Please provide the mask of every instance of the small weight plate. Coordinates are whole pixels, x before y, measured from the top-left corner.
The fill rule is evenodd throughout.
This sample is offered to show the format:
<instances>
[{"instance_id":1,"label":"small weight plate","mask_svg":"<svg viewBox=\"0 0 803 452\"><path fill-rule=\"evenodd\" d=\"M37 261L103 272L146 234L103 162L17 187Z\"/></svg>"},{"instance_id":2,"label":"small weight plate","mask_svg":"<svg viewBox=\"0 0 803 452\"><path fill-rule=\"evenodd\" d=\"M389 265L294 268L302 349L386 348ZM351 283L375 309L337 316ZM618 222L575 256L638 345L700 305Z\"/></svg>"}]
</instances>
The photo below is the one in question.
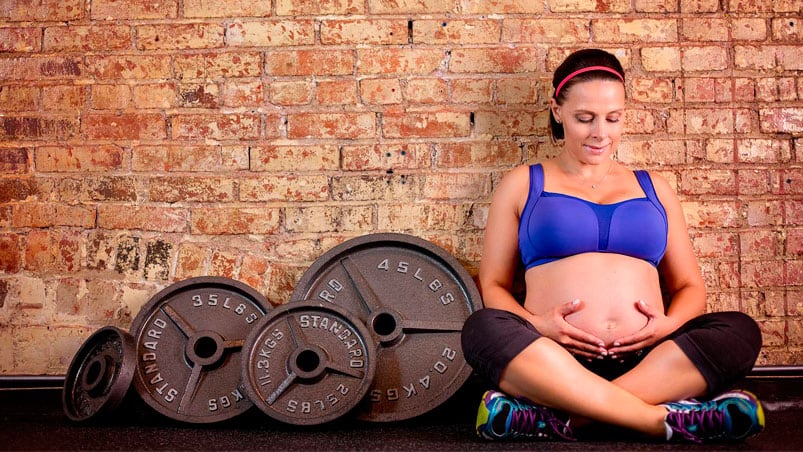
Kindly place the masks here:
<instances>
[{"instance_id":1,"label":"small weight plate","mask_svg":"<svg viewBox=\"0 0 803 452\"><path fill-rule=\"evenodd\" d=\"M145 402L160 413L176 420L193 423L208 423L226 420L244 412L253 406L242 390L240 358L245 337L271 307L266 298L246 284L224 277L195 277L170 285L155 295L146 303L132 322L131 330L136 343L137 363L133 386Z\"/></svg>"},{"instance_id":2,"label":"small weight plate","mask_svg":"<svg viewBox=\"0 0 803 452\"><path fill-rule=\"evenodd\" d=\"M63 409L68 418L74 421L84 421L113 412L124 399L130 387L136 364L135 346L133 338L126 332L111 325L94 332L81 346L74 356L66 374L62 395Z\"/></svg>"},{"instance_id":3,"label":"small weight plate","mask_svg":"<svg viewBox=\"0 0 803 452\"><path fill-rule=\"evenodd\" d=\"M252 402L271 418L294 425L315 425L331 421L348 413L365 397L374 376L376 367L376 349L370 333L363 324L345 309L331 304L301 303L289 303L276 308L261 319L246 339L242 365L246 391Z\"/></svg>"},{"instance_id":4,"label":"small weight plate","mask_svg":"<svg viewBox=\"0 0 803 452\"><path fill-rule=\"evenodd\" d=\"M426 240L405 234L381 233L371 234L346 241L328 251L315 261L302 276L293 293L292 299L332 303L344 307L358 316L371 332L379 348L376 376L366 399L357 409L357 417L364 420L382 422L408 419L432 410L453 395L471 375L471 369L463 357L460 337L464 321L473 312L481 307L481 299L475 283L462 265L446 251Z\"/></svg>"}]
</instances>

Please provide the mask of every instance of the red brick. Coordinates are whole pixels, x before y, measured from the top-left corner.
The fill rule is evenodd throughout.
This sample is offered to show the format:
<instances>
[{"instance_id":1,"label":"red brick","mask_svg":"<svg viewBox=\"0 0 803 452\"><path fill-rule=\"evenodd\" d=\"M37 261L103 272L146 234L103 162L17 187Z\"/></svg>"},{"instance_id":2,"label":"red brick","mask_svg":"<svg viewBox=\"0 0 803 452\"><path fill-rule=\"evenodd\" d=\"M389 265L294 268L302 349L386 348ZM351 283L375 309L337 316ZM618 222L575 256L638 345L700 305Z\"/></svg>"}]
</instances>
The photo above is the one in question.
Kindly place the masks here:
<instances>
[{"instance_id":1,"label":"red brick","mask_svg":"<svg viewBox=\"0 0 803 452\"><path fill-rule=\"evenodd\" d=\"M491 191L491 183L490 178L473 173L441 173L427 175L422 190L422 194L426 199L437 200L476 199L481 199L487 197Z\"/></svg>"},{"instance_id":2,"label":"red brick","mask_svg":"<svg viewBox=\"0 0 803 452\"><path fill-rule=\"evenodd\" d=\"M356 104L358 100L357 91L357 81L350 79L339 79L337 80L321 80L317 81L316 92L316 101L321 104L326 105L345 105Z\"/></svg>"},{"instance_id":3,"label":"red brick","mask_svg":"<svg viewBox=\"0 0 803 452\"><path fill-rule=\"evenodd\" d=\"M701 258L737 257L739 252L738 243L739 245L739 238L737 234L720 232L701 232L693 235L692 240L693 245L696 255Z\"/></svg>"},{"instance_id":4,"label":"red brick","mask_svg":"<svg viewBox=\"0 0 803 452\"><path fill-rule=\"evenodd\" d=\"M322 75L348 75L353 74L356 61L354 51L340 50L295 50L291 51L267 51L265 69L267 74L275 76L299 76Z\"/></svg>"},{"instance_id":5,"label":"red brick","mask_svg":"<svg viewBox=\"0 0 803 452\"><path fill-rule=\"evenodd\" d=\"M40 96L41 90L37 87L17 85L11 85L7 86L3 86L0 92L0 102L3 106L4 112L21 111L32 111L39 110L40 106Z\"/></svg>"},{"instance_id":6,"label":"red brick","mask_svg":"<svg viewBox=\"0 0 803 452\"><path fill-rule=\"evenodd\" d=\"M761 131L765 133L799 133L803 132L803 108L790 108L767 108L759 110Z\"/></svg>"},{"instance_id":7,"label":"red brick","mask_svg":"<svg viewBox=\"0 0 803 452\"><path fill-rule=\"evenodd\" d=\"M542 135L546 134L547 120L547 113L542 111L538 112L529 110L525 111L478 111L475 115L475 133L481 136L517 136Z\"/></svg>"},{"instance_id":8,"label":"red brick","mask_svg":"<svg viewBox=\"0 0 803 452\"><path fill-rule=\"evenodd\" d=\"M34 230L27 233L25 256L25 270L42 273L75 272L80 266L82 240L77 232L45 230Z\"/></svg>"},{"instance_id":9,"label":"red brick","mask_svg":"<svg viewBox=\"0 0 803 452\"><path fill-rule=\"evenodd\" d=\"M415 78L413 79L408 79L405 89L405 97L409 103L432 104L438 104L448 102L448 88L447 81L439 78Z\"/></svg>"},{"instance_id":10,"label":"red brick","mask_svg":"<svg viewBox=\"0 0 803 452\"><path fill-rule=\"evenodd\" d=\"M270 275L270 262L265 257L247 254L243 256L239 273L239 280L260 291L264 290L266 278Z\"/></svg>"},{"instance_id":11,"label":"red brick","mask_svg":"<svg viewBox=\"0 0 803 452\"><path fill-rule=\"evenodd\" d=\"M141 50L176 50L218 48L223 47L224 27L221 23L174 24L143 25L136 27L137 39L137 48Z\"/></svg>"},{"instance_id":12,"label":"red brick","mask_svg":"<svg viewBox=\"0 0 803 452\"><path fill-rule=\"evenodd\" d=\"M84 74L84 66L80 58L68 57L48 56L46 57L36 56L25 57L5 58L0 59L0 79L5 81L14 80L38 80L75 79Z\"/></svg>"},{"instance_id":13,"label":"red brick","mask_svg":"<svg viewBox=\"0 0 803 452\"><path fill-rule=\"evenodd\" d=\"M470 103L489 104L493 96L493 81L488 79L456 79L450 81L452 93L452 101L458 103Z\"/></svg>"},{"instance_id":14,"label":"red brick","mask_svg":"<svg viewBox=\"0 0 803 452\"><path fill-rule=\"evenodd\" d=\"M104 110L119 110L126 109L131 102L131 90L129 86L125 85L94 85L92 88L92 105L93 109Z\"/></svg>"},{"instance_id":15,"label":"red brick","mask_svg":"<svg viewBox=\"0 0 803 452\"><path fill-rule=\"evenodd\" d=\"M0 11L0 19L7 19L13 22L40 21L74 21L84 18L84 2L80 0L39 0L35 2L23 1L14 1L5 3Z\"/></svg>"},{"instance_id":16,"label":"red brick","mask_svg":"<svg viewBox=\"0 0 803 452\"><path fill-rule=\"evenodd\" d=\"M0 28L0 52L35 52L41 50L41 43L42 29L37 27L8 27L4 28Z\"/></svg>"},{"instance_id":17,"label":"red brick","mask_svg":"<svg viewBox=\"0 0 803 452\"><path fill-rule=\"evenodd\" d=\"M215 109L219 107L220 90L218 85L213 83L201 84L189 83L185 83L178 86L178 106L191 108L195 107L207 109Z\"/></svg>"},{"instance_id":18,"label":"red brick","mask_svg":"<svg viewBox=\"0 0 803 452\"><path fill-rule=\"evenodd\" d=\"M395 0L391 1L385 0L368 0L368 10L373 14L392 14L415 13L425 14L446 13L457 13L457 6L450 0L429 0L425 2L418 0Z\"/></svg>"},{"instance_id":19,"label":"red brick","mask_svg":"<svg viewBox=\"0 0 803 452\"><path fill-rule=\"evenodd\" d=\"M417 198L419 182L416 177L405 174L397 174L382 176L365 175L359 176L347 176L333 177L331 183L331 198L336 201L361 201L384 200L410 201Z\"/></svg>"},{"instance_id":20,"label":"red brick","mask_svg":"<svg viewBox=\"0 0 803 452\"><path fill-rule=\"evenodd\" d=\"M231 140L235 139L246 140L252 140L260 137L260 116L253 114L237 114L212 113L208 114L179 114L170 118L172 125L173 139L210 139Z\"/></svg>"},{"instance_id":21,"label":"red brick","mask_svg":"<svg viewBox=\"0 0 803 452\"><path fill-rule=\"evenodd\" d=\"M175 55L174 62L176 77L185 80L195 80L200 79L211 80L223 78L256 77L262 75L262 56L257 52L232 52L226 53L184 54Z\"/></svg>"},{"instance_id":22,"label":"red brick","mask_svg":"<svg viewBox=\"0 0 803 452\"><path fill-rule=\"evenodd\" d=\"M376 132L376 118L374 113L301 113L288 115L287 120L288 138L330 138L351 139L375 137Z\"/></svg>"},{"instance_id":23,"label":"red brick","mask_svg":"<svg viewBox=\"0 0 803 452\"><path fill-rule=\"evenodd\" d=\"M787 229L787 235L785 247L785 255L790 256L803 256L803 229Z\"/></svg>"},{"instance_id":24,"label":"red brick","mask_svg":"<svg viewBox=\"0 0 803 452\"><path fill-rule=\"evenodd\" d=\"M64 178L59 180L58 195L61 201L71 203L93 201L137 201L137 183L135 177L123 176L110 176L82 175L71 178Z\"/></svg>"},{"instance_id":25,"label":"red brick","mask_svg":"<svg viewBox=\"0 0 803 452\"><path fill-rule=\"evenodd\" d=\"M450 71L458 73L478 73L494 72L503 73L536 72L543 69L539 62L544 61L543 50L538 48L518 47L499 47L495 48L462 48L453 50L449 66Z\"/></svg>"},{"instance_id":26,"label":"red brick","mask_svg":"<svg viewBox=\"0 0 803 452\"><path fill-rule=\"evenodd\" d=\"M703 228L718 229L730 227L739 227L743 225L742 218L740 212L739 203L728 201L701 201L697 202L683 202L682 206L688 226L692 228Z\"/></svg>"},{"instance_id":27,"label":"red brick","mask_svg":"<svg viewBox=\"0 0 803 452\"><path fill-rule=\"evenodd\" d=\"M394 75L431 74L442 66L446 60L446 55L442 49L418 48L357 48L357 55L358 63L357 68L358 74L377 74Z\"/></svg>"},{"instance_id":28,"label":"red brick","mask_svg":"<svg viewBox=\"0 0 803 452\"><path fill-rule=\"evenodd\" d=\"M219 17L223 18L238 17L267 17L271 16L271 0L229 0L225 2L221 2L217 0L183 0L182 16L189 18L202 18Z\"/></svg>"},{"instance_id":29,"label":"red brick","mask_svg":"<svg viewBox=\"0 0 803 452\"><path fill-rule=\"evenodd\" d=\"M329 199L329 184L328 177L323 175L272 175L268 177L251 177L239 179L239 186L240 200L249 202L258 201L284 201L299 202L324 201Z\"/></svg>"},{"instance_id":30,"label":"red brick","mask_svg":"<svg viewBox=\"0 0 803 452\"><path fill-rule=\"evenodd\" d=\"M38 172L92 172L99 171L104 172L117 170L121 169L124 161L124 151L120 147L109 145L83 146L61 147L53 146L40 147L34 151L34 164Z\"/></svg>"},{"instance_id":31,"label":"red brick","mask_svg":"<svg viewBox=\"0 0 803 452\"><path fill-rule=\"evenodd\" d=\"M310 45L314 44L315 38L314 22L310 20L290 20L286 19L273 21L236 21L226 25L226 46L245 47L287 46Z\"/></svg>"},{"instance_id":32,"label":"red brick","mask_svg":"<svg viewBox=\"0 0 803 452\"><path fill-rule=\"evenodd\" d=\"M539 93L538 91L539 85L538 81L530 78L511 78L507 79L497 80L496 99L497 104L533 104L537 102Z\"/></svg>"},{"instance_id":33,"label":"red brick","mask_svg":"<svg viewBox=\"0 0 803 452\"><path fill-rule=\"evenodd\" d=\"M131 87L132 92L133 104L137 109L169 109L177 106L176 97L176 85L170 82L163 82L159 83L153 83L139 84Z\"/></svg>"},{"instance_id":34,"label":"red brick","mask_svg":"<svg viewBox=\"0 0 803 452\"><path fill-rule=\"evenodd\" d=\"M223 177L177 177L158 177L149 179L149 200L155 202L165 202L169 203L184 202L221 202L232 201L235 197L234 179Z\"/></svg>"},{"instance_id":35,"label":"red brick","mask_svg":"<svg viewBox=\"0 0 803 452\"><path fill-rule=\"evenodd\" d=\"M590 22L586 19L558 18L554 19L522 19L512 18L504 21L504 27L502 31L502 42L545 43L559 43L563 44L588 42L591 38L590 33Z\"/></svg>"},{"instance_id":36,"label":"red brick","mask_svg":"<svg viewBox=\"0 0 803 452\"><path fill-rule=\"evenodd\" d=\"M739 194L750 195L760 195L769 193L771 185L770 178L770 174L763 170L739 170L737 172L739 180Z\"/></svg>"},{"instance_id":37,"label":"red brick","mask_svg":"<svg viewBox=\"0 0 803 452\"><path fill-rule=\"evenodd\" d=\"M98 227L105 229L145 230L163 232L187 232L188 212L184 209L178 208L150 206L118 205L102 204L98 206Z\"/></svg>"},{"instance_id":38,"label":"red brick","mask_svg":"<svg viewBox=\"0 0 803 452\"><path fill-rule=\"evenodd\" d=\"M313 95L311 82L307 81L275 81L269 84L269 99L271 104L286 106L301 105L305 105L311 102Z\"/></svg>"},{"instance_id":39,"label":"red brick","mask_svg":"<svg viewBox=\"0 0 803 452\"><path fill-rule=\"evenodd\" d=\"M278 230L280 223L279 210L261 208L200 208L192 209L191 216L191 229L192 233L217 235L228 234L272 234Z\"/></svg>"},{"instance_id":40,"label":"red brick","mask_svg":"<svg viewBox=\"0 0 803 452\"><path fill-rule=\"evenodd\" d=\"M675 0L635 0L635 12L657 12L662 13L677 12L679 6Z\"/></svg>"},{"instance_id":41,"label":"red brick","mask_svg":"<svg viewBox=\"0 0 803 452\"><path fill-rule=\"evenodd\" d=\"M719 11L720 4L720 0L681 0L681 11L685 13L693 13L714 12Z\"/></svg>"},{"instance_id":42,"label":"red brick","mask_svg":"<svg viewBox=\"0 0 803 452\"><path fill-rule=\"evenodd\" d=\"M340 207L320 205L306 207L292 208L286 209L285 227L289 231L297 233L319 233L341 231L353 231L370 230L373 226L373 207L369 206L350 206Z\"/></svg>"},{"instance_id":43,"label":"red brick","mask_svg":"<svg viewBox=\"0 0 803 452\"><path fill-rule=\"evenodd\" d=\"M782 254L782 239L777 232L768 230L755 230L740 232L740 258L759 257L767 258Z\"/></svg>"},{"instance_id":44,"label":"red brick","mask_svg":"<svg viewBox=\"0 0 803 452\"><path fill-rule=\"evenodd\" d=\"M647 103L668 103L674 101L673 85L673 81L668 79L656 78L636 78L631 81L630 94L634 100Z\"/></svg>"},{"instance_id":45,"label":"red brick","mask_svg":"<svg viewBox=\"0 0 803 452\"><path fill-rule=\"evenodd\" d=\"M734 41L764 41L768 35L766 19L761 18L733 18L731 21L731 36Z\"/></svg>"},{"instance_id":46,"label":"red brick","mask_svg":"<svg viewBox=\"0 0 803 452\"><path fill-rule=\"evenodd\" d=\"M500 42L502 23L499 19L490 19L444 20L435 20L423 19L414 21L412 31L412 41L417 44L441 44L458 43L466 45L473 44L490 44Z\"/></svg>"},{"instance_id":47,"label":"red brick","mask_svg":"<svg viewBox=\"0 0 803 452\"><path fill-rule=\"evenodd\" d=\"M742 261L741 265L742 287L775 287L784 285L784 267L783 262L772 260L764 261Z\"/></svg>"},{"instance_id":48,"label":"red brick","mask_svg":"<svg viewBox=\"0 0 803 452\"><path fill-rule=\"evenodd\" d=\"M781 176L783 184L782 193L787 194L803 194L803 170L799 168L789 168L781 170Z\"/></svg>"},{"instance_id":49,"label":"red brick","mask_svg":"<svg viewBox=\"0 0 803 452\"><path fill-rule=\"evenodd\" d=\"M199 276L206 276L206 263L212 253L207 246L203 246L191 243L182 243L179 247L177 263L176 262L175 278L178 280Z\"/></svg>"},{"instance_id":50,"label":"red brick","mask_svg":"<svg viewBox=\"0 0 803 452\"><path fill-rule=\"evenodd\" d=\"M0 203L6 203L14 201L21 201L33 196L37 196L41 194L39 187L37 187L36 181L29 177L0 177Z\"/></svg>"},{"instance_id":51,"label":"red brick","mask_svg":"<svg viewBox=\"0 0 803 452\"><path fill-rule=\"evenodd\" d=\"M132 49L131 29L127 26L109 25L94 25L92 26L65 26L47 27L44 31L44 50L48 52L94 52Z\"/></svg>"},{"instance_id":52,"label":"red brick","mask_svg":"<svg viewBox=\"0 0 803 452\"><path fill-rule=\"evenodd\" d=\"M230 107L247 107L262 106L265 102L265 90L262 81L258 80L247 80L241 81L238 80L234 81L228 81L224 84L222 99L223 105Z\"/></svg>"},{"instance_id":53,"label":"red brick","mask_svg":"<svg viewBox=\"0 0 803 452\"><path fill-rule=\"evenodd\" d=\"M678 42L678 23L672 19L645 19L597 19L592 21L592 32L598 42L626 43L631 42L653 43Z\"/></svg>"},{"instance_id":54,"label":"red brick","mask_svg":"<svg viewBox=\"0 0 803 452\"><path fill-rule=\"evenodd\" d=\"M470 134L470 119L468 113L452 112L407 112L398 114L394 113L383 114L382 132L385 137L396 138L423 137L464 137Z\"/></svg>"},{"instance_id":55,"label":"red brick","mask_svg":"<svg viewBox=\"0 0 803 452\"><path fill-rule=\"evenodd\" d=\"M394 78L366 79L360 80L360 96L364 103L369 104L398 104L402 102L403 98L400 79Z\"/></svg>"},{"instance_id":56,"label":"red brick","mask_svg":"<svg viewBox=\"0 0 803 452\"><path fill-rule=\"evenodd\" d=\"M165 55L86 55L87 74L96 79L166 79L172 77L170 65L170 55Z\"/></svg>"},{"instance_id":57,"label":"red brick","mask_svg":"<svg viewBox=\"0 0 803 452\"><path fill-rule=\"evenodd\" d=\"M77 136L78 132L79 122L77 118L60 116L33 117L27 116L0 117L0 140L44 140L42 139L66 140Z\"/></svg>"},{"instance_id":58,"label":"red brick","mask_svg":"<svg viewBox=\"0 0 803 452\"><path fill-rule=\"evenodd\" d=\"M229 278L234 278L236 274L236 270L238 259L238 255L233 252L228 252L221 250L215 250L211 255L209 275L214 275Z\"/></svg>"},{"instance_id":59,"label":"red brick","mask_svg":"<svg viewBox=\"0 0 803 452\"><path fill-rule=\"evenodd\" d=\"M0 149L0 174L18 174L27 173L29 169L29 153L27 149L23 148L9 148L7 149Z\"/></svg>"},{"instance_id":60,"label":"red brick","mask_svg":"<svg viewBox=\"0 0 803 452\"><path fill-rule=\"evenodd\" d=\"M438 167L451 168L482 167L511 167L522 161L522 149L518 143L510 141L502 142L478 142L456 143L441 143L437 145L435 165Z\"/></svg>"},{"instance_id":61,"label":"red brick","mask_svg":"<svg viewBox=\"0 0 803 452\"><path fill-rule=\"evenodd\" d=\"M321 43L325 45L340 45L349 44L372 45L400 45L408 43L408 21L403 19L388 20L374 19L344 19L340 20L325 20L320 23L320 35Z\"/></svg>"},{"instance_id":62,"label":"red brick","mask_svg":"<svg viewBox=\"0 0 803 452\"><path fill-rule=\"evenodd\" d=\"M783 224L788 225L795 225L793 226L803 225L803 201L795 199L796 200L790 200L783 203Z\"/></svg>"},{"instance_id":63,"label":"red brick","mask_svg":"<svg viewBox=\"0 0 803 452\"><path fill-rule=\"evenodd\" d=\"M729 32L729 20L721 18L687 18L682 20L681 25L682 30L681 37L682 41L727 41Z\"/></svg>"},{"instance_id":64,"label":"red brick","mask_svg":"<svg viewBox=\"0 0 803 452\"><path fill-rule=\"evenodd\" d=\"M565 12L569 13L576 12L617 12L621 13L630 11L630 0L603 0L599 1L593 0L570 0L568 1L563 1L550 4L551 11L556 12Z\"/></svg>"},{"instance_id":65,"label":"red brick","mask_svg":"<svg viewBox=\"0 0 803 452\"><path fill-rule=\"evenodd\" d=\"M747 225L752 227L771 226L777 226L784 223L782 202L773 200L756 200L747 203Z\"/></svg>"},{"instance_id":66,"label":"red brick","mask_svg":"<svg viewBox=\"0 0 803 452\"><path fill-rule=\"evenodd\" d=\"M346 171L360 171L383 170L389 173L402 169L429 168L432 154L428 145L424 144L376 144L374 145L346 145L342 146L341 170Z\"/></svg>"},{"instance_id":67,"label":"red brick","mask_svg":"<svg viewBox=\"0 0 803 452\"><path fill-rule=\"evenodd\" d=\"M464 14L501 14L540 13L544 12L544 6L543 2L524 0L487 0L483 1L478 1L466 2L462 6Z\"/></svg>"},{"instance_id":68,"label":"red brick","mask_svg":"<svg viewBox=\"0 0 803 452\"><path fill-rule=\"evenodd\" d=\"M737 150L739 161L757 163L761 162L766 163L774 163L788 161L791 159L791 143L786 140L760 139L746 139L737 141Z\"/></svg>"},{"instance_id":69,"label":"red brick","mask_svg":"<svg viewBox=\"0 0 803 452\"><path fill-rule=\"evenodd\" d=\"M736 68L743 69L763 70L775 68L776 63L776 52L773 47L749 46L744 46L736 45L734 48L734 63Z\"/></svg>"},{"instance_id":70,"label":"red brick","mask_svg":"<svg viewBox=\"0 0 803 452\"><path fill-rule=\"evenodd\" d=\"M683 49L682 56L682 68L687 71L704 71L723 70L729 68L729 62L728 49L718 46L711 46L707 47L688 47Z\"/></svg>"},{"instance_id":71,"label":"red brick","mask_svg":"<svg viewBox=\"0 0 803 452\"><path fill-rule=\"evenodd\" d=\"M276 0L276 15L281 16L314 15L341 15L362 14L366 13L364 0Z\"/></svg>"},{"instance_id":72,"label":"red brick","mask_svg":"<svg viewBox=\"0 0 803 452\"><path fill-rule=\"evenodd\" d=\"M42 105L46 111L67 112L77 112L84 109L88 101L88 87L67 85L56 85L54 86L46 86L42 87Z\"/></svg>"},{"instance_id":73,"label":"red brick","mask_svg":"<svg viewBox=\"0 0 803 452\"><path fill-rule=\"evenodd\" d=\"M333 145L316 145L298 146L273 145L269 146L254 146L250 151L251 171L310 171L337 170L340 158L338 148Z\"/></svg>"},{"instance_id":74,"label":"red brick","mask_svg":"<svg viewBox=\"0 0 803 452\"><path fill-rule=\"evenodd\" d=\"M212 145L204 146L190 146L170 145L168 146L138 146L133 149L132 168L136 172L169 171L215 172L224 169L239 169L228 162L224 160L220 147Z\"/></svg>"},{"instance_id":75,"label":"red brick","mask_svg":"<svg viewBox=\"0 0 803 452\"><path fill-rule=\"evenodd\" d=\"M125 113L121 114L88 114L83 117L82 124L82 135L89 139L134 140L153 140L166 138L166 128L164 116L160 113Z\"/></svg>"},{"instance_id":76,"label":"red brick","mask_svg":"<svg viewBox=\"0 0 803 452\"><path fill-rule=\"evenodd\" d=\"M16 234L1 233L0 236L0 273L12 274L17 273L22 269L22 255L20 251L22 242L22 238Z\"/></svg>"},{"instance_id":77,"label":"red brick","mask_svg":"<svg viewBox=\"0 0 803 452\"><path fill-rule=\"evenodd\" d=\"M679 48L673 47L648 47L641 49L640 54L642 64L645 70L652 72L675 72L680 70L681 66L681 53Z\"/></svg>"},{"instance_id":78,"label":"red brick","mask_svg":"<svg viewBox=\"0 0 803 452\"><path fill-rule=\"evenodd\" d=\"M734 171L727 170L705 169L699 170L688 170L683 173L682 178L682 185L681 194L692 195L717 194L719 195L732 194L736 194L736 176Z\"/></svg>"},{"instance_id":79,"label":"red brick","mask_svg":"<svg viewBox=\"0 0 803 452\"><path fill-rule=\"evenodd\" d=\"M177 18L178 10L177 0L166 0L157 2L134 0L94 0L92 4L91 15L91 20L115 20L138 19L166 19Z\"/></svg>"}]
</instances>

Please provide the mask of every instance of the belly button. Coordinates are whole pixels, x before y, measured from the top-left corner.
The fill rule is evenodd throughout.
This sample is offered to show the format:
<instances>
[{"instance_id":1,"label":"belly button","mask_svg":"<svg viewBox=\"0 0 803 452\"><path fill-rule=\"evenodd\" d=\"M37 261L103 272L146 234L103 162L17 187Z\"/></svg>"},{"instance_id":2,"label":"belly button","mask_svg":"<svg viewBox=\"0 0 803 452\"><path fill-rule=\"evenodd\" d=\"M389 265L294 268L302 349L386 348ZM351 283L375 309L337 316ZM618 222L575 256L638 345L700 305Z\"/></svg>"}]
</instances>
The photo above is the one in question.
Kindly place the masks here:
<instances>
[{"instance_id":1,"label":"belly button","mask_svg":"<svg viewBox=\"0 0 803 452\"><path fill-rule=\"evenodd\" d=\"M618 327L617 322L613 321L608 321L607 323L606 321L604 328L607 330L614 330Z\"/></svg>"}]
</instances>

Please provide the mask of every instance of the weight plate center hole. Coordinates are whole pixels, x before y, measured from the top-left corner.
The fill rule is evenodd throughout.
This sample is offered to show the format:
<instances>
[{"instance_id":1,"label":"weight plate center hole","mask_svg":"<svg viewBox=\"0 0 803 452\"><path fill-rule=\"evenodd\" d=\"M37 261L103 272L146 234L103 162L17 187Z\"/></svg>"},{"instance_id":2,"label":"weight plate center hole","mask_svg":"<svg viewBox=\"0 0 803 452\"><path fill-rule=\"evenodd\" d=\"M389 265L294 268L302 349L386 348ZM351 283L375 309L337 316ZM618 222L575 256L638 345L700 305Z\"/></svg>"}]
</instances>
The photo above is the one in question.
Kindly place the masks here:
<instances>
[{"instance_id":1,"label":"weight plate center hole","mask_svg":"<svg viewBox=\"0 0 803 452\"><path fill-rule=\"evenodd\" d=\"M383 345L387 345L395 343L401 338L402 332L402 328L401 321L398 315L392 312L386 311L378 311L373 314L370 319L369 322L374 333L378 336L380 341Z\"/></svg>"},{"instance_id":2,"label":"weight plate center hole","mask_svg":"<svg viewBox=\"0 0 803 452\"><path fill-rule=\"evenodd\" d=\"M82 384L86 391L93 397L98 397L104 393L107 385L101 384L110 377L107 375L109 367L105 356L98 356L91 360L88 365L86 371L83 375Z\"/></svg>"},{"instance_id":3,"label":"weight plate center hole","mask_svg":"<svg viewBox=\"0 0 803 452\"><path fill-rule=\"evenodd\" d=\"M223 339L218 333L207 331L195 335L191 337L187 345L187 356L191 362L197 365L210 366L219 362L222 358L224 349L223 344Z\"/></svg>"},{"instance_id":4,"label":"weight plate center hole","mask_svg":"<svg viewBox=\"0 0 803 452\"><path fill-rule=\"evenodd\" d=\"M296 350L290 357L291 362L290 367L301 379L313 380L317 379L325 372L328 359L326 352L322 349L314 345L310 345Z\"/></svg>"}]
</instances>

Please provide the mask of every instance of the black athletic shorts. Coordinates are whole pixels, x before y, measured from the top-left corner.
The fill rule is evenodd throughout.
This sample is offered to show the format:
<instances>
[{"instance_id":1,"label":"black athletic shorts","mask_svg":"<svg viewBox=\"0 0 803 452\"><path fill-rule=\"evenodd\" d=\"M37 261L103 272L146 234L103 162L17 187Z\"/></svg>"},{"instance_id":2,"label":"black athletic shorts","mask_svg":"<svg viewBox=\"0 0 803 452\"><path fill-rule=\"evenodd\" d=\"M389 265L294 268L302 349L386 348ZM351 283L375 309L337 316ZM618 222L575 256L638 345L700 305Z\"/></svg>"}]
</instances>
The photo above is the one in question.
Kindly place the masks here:
<instances>
[{"instance_id":1,"label":"black athletic shorts","mask_svg":"<svg viewBox=\"0 0 803 452\"><path fill-rule=\"evenodd\" d=\"M762 345L761 332L756 322L746 314L734 311L704 314L689 321L668 336L664 340L673 340L691 360L707 382L709 395L716 395L726 390L749 372L754 365ZM502 373L510 361L534 341L542 336L531 323L508 311L485 308L473 313L465 322L462 333L462 346L465 357L474 370L497 386ZM637 365L657 343L648 349L628 355L623 361L617 359L587 360L579 356L578 361L593 372L609 380L617 378Z\"/></svg>"}]
</instances>

